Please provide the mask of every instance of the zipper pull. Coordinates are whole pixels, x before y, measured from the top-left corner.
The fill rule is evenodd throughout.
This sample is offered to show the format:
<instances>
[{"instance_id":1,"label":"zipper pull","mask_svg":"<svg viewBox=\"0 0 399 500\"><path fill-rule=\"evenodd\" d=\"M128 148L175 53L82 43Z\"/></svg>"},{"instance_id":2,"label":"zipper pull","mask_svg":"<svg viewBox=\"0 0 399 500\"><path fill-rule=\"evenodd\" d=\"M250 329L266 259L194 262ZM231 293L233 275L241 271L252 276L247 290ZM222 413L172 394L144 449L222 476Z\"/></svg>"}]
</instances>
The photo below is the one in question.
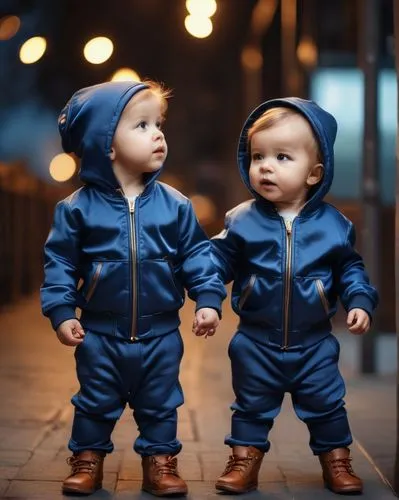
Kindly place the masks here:
<instances>
[{"instance_id":1,"label":"zipper pull","mask_svg":"<svg viewBox=\"0 0 399 500\"><path fill-rule=\"evenodd\" d=\"M129 200L129 209L130 213L134 213L135 207L135 202L131 200Z\"/></svg>"},{"instance_id":2,"label":"zipper pull","mask_svg":"<svg viewBox=\"0 0 399 500\"><path fill-rule=\"evenodd\" d=\"M292 231L292 220L284 220L285 225L286 229L288 235L291 235Z\"/></svg>"}]
</instances>

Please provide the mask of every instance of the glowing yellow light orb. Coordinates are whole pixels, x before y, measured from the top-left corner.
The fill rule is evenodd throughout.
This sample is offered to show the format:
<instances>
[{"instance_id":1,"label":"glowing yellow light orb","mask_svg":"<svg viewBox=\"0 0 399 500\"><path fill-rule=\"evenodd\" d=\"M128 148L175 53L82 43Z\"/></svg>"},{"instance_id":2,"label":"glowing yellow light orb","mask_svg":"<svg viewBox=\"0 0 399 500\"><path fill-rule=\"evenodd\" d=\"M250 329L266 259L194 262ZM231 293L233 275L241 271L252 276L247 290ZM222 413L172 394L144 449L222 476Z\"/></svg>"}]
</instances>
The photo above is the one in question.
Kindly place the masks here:
<instances>
[{"instance_id":1,"label":"glowing yellow light orb","mask_svg":"<svg viewBox=\"0 0 399 500\"><path fill-rule=\"evenodd\" d=\"M49 167L50 174L53 179L59 182L64 182L70 179L74 174L76 170L76 164L74 159L70 155L62 153L55 156L52 160Z\"/></svg>"},{"instance_id":2,"label":"glowing yellow light orb","mask_svg":"<svg viewBox=\"0 0 399 500\"><path fill-rule=\"evenodd\" d=\"M137 81L137 82L141 81L139 76L137 72L129 68L121 68L115 72L111 77L111 81Z\"/></svg>"},{"instance_id":3,"label":"glowing yellow light orb","mask_svg":"<svg viewBox=\"0 0 399 500\"><path fill-rule=\"evenodd\" d=\"M109 38L105 37L96 37L86 43L83 53L87 61L93 64L101 64L108 60L111 56L113 52L114 47L112 42Z\"/></svg>"},{"instance_id":4,"label":"glowing yellow light orb","mask_svg":"<svg viewBox=\"0 0 399 500\"><path fill-rule=\"evenodd\" d=\"M207 17L188 15L185 19L185 26L187 31L193 36L197 38L205 38L209 36L212 32L213 28L212 21Z\"/></svg>"},{"instance_id":5,"label":"glowing yellow light orb","mask_svg":"<svg viewBox=\"0 0 399 500\"><path fill-rule=\"evenodd\" d=\"M19 54L21 62L25 64L31 64L36 62L41 59L44 54L46 50L47 43L44 37L34 37L29 39L21 46Z\"/></svg>"},{"instance_id":6,"label":"glowing yellow light orb","mask_svg":"<svg viewBox=\"0 0 399 500\"><path fill-rule=\"evenodd\" d=\"M216 0L186 0L186 7L188 11L191 15L203 17L209 17L213 16L217 9L217 5Z\"/></svg>"}]
</instances>

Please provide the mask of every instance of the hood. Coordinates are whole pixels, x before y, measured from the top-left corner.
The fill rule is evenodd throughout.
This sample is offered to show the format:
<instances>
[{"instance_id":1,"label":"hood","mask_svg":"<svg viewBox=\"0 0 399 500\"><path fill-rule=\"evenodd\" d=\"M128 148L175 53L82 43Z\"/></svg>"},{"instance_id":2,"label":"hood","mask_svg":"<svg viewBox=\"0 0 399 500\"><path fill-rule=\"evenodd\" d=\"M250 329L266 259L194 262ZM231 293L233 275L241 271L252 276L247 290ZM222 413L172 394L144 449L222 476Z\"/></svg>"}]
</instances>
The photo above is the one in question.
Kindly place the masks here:
<instances>
[{"instance_id":1,"label":"hood","mask_svg":"<svg viewBox=\"0 0 399 500\"><path fill-rule=\"evenodd\" d=\"M294 97L269 100L259 106L250 114L245 123L241 132L238 148L238 166L241 177L248 189L255 198L260 199L260 195L253 190L250 184L249 177L250 156L247 143L247 136L248 130L253 124L266 110L277 107L288 107L295 110L307 119L312 128L319 145L323 160L324 170L323 180L310 192L310 196L301 213L314 210L323 199L328 192L333 181L334 169L334 144L337 132L337 123L334 117L329 113L321 108L312 101ZM266 204L273 205L265 200Z\"/></svg>"},{"instance_id":2,"label":"hood","mask_svg":"<svg viewBox=\"0 0 399 500\"><path fill-rule=\"evenodd\" d=\"M58 123L64 151L68 153L74 153L81 159L79 177L85 183L95 184L104 188L116 190L120 187L112 168L112 162L109 157L113 138L120 117L127 103L139 91L148 88L147 84L135 82L107 82L79 90L72 97L61 112ZM150 174L146 178L146 186L152 182L160 174L160 170Z\"/></svg>"}]
</instances>

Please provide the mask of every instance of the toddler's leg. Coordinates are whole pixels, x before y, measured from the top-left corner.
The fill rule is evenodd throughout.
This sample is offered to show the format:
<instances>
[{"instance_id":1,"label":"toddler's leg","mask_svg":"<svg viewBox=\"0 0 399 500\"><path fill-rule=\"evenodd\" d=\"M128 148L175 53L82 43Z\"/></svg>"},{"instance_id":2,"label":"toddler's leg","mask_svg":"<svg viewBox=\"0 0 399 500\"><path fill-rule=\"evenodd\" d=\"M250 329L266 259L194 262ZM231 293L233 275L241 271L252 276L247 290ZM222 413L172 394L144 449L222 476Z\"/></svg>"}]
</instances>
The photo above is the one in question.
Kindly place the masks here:
<instances>
[{"instance_id":1,"label":"toddler's leg","mask_svg":"<svg viewBox=\"0 0 399 500\"><path fill-rule=\"evenodd\" d=\"M143 480L142 489L157 496L182 495L187 494L187 485L180 477L178 472L176 455L181 451L181 444L177 439L177 408L184 403L182 390L178 379L180 364L183 353L183 345L179 330L147 341L140 342L142 352L142 376L139 387L128 403L134 410L134 417L138 425L140 434L135 443L134 450L142 456Z\"/></svg>"},{"instance_id":2,"label":"toddler's leg","mask_svg":"<svg viewBox=\"0 0 399 500\"><path fill-rule=\"evenodd\" d=\"M258 475L264 454L270 447L268 436L274 421L280 410L285 391L284 380L281 371L281 350L272 348L257 344L239 331L232 340L229 347L229 354L231 361L233 380L233 387L236 399L232 406L233 412L231 434L225 438L225 443L232 447L232 454L227 462L226 469L216 482L216 488L220 490L237 493L244 493L257 488L258 482Z\"/></svg>"},{"instance_id":3,"label":"toddler's leg","mask_svg":"<svg viewBox=\"0 0 399 500\"><path fill-rule=\"evenodd\" d=\"M72 472L65 480L63 484L63 492L89 494L102 487L103 469L103 462L105 455L113 450L111 434L117 420L123 412L124 404L122 393L122 388L118 387L118 383L121 378L116 365L119 350L123 348L123 343L87 331L84 341L75 351L78 378L80 385L80 389L72 399L75 409L75 413L69 447L73 454L68 460Z\"/></svg>"},{"instance_id":4,"label":"toddler's leg","mask_svg":"<svg viewBox=\"0 0 399 500\"><path fill-rule=\"evenodd\" d=\"M292 394L293 403L297 416L307 424L310 434L310 446L314 454L319 456L323 471L323 478L327 487L337 493L353 493L362 491L362 480L355 475L350 464L350 455L348 447L352 442L352 438L343 399L345 394L345 385L338 368L339 350L339 344L336 338L331 335L315 345L304 350L301 355L302 361L295 378L295 385Z\"/></svg>"}]
</instances>

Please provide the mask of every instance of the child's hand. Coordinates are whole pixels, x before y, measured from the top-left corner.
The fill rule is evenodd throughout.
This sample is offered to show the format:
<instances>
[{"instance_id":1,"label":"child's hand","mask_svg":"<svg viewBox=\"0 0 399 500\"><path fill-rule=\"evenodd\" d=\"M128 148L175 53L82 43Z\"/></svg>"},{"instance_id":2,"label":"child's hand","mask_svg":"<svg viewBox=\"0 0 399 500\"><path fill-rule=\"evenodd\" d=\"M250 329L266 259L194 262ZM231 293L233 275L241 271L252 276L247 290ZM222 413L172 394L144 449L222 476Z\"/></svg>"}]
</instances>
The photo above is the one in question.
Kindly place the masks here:
<instances>
[{"instance_id":1,"label":"child's hand","mask_svg":"<svg viewBox=\"0 0 399 500\"><path fill-rule=\"evenodd\" d=\"M69 346L76 346L82 342L84 338L85 333L80 323L77 319L70 319L61 323L58 327L56 333L59 340L62 344Z\"/></svg>"},{"instance_id":2,"label":"child's hand","mask_svg":"<svg viewBox=\"0 0 399 500\"><path fill-rule=\"evenodd\" d=\"M205 335L205 339L208 336L213 336L219 323L219 319L217 311L211 308L202 308L196 311L192 329L193 333L198 336L202 336Z\"/></svg>"},{"instance_id":3,"label":"child's hand","mask_svg":"<svg viewBox=\"0 0 399 500\"><path fill-rule=\"evenodd\" d=\"M370 319L368 313L362 309L356 308L349 311L347 318L347 322L348 328L351 333L360 335L365 333L369 330L370 324Z\"/></svg>"}]
</instances>

